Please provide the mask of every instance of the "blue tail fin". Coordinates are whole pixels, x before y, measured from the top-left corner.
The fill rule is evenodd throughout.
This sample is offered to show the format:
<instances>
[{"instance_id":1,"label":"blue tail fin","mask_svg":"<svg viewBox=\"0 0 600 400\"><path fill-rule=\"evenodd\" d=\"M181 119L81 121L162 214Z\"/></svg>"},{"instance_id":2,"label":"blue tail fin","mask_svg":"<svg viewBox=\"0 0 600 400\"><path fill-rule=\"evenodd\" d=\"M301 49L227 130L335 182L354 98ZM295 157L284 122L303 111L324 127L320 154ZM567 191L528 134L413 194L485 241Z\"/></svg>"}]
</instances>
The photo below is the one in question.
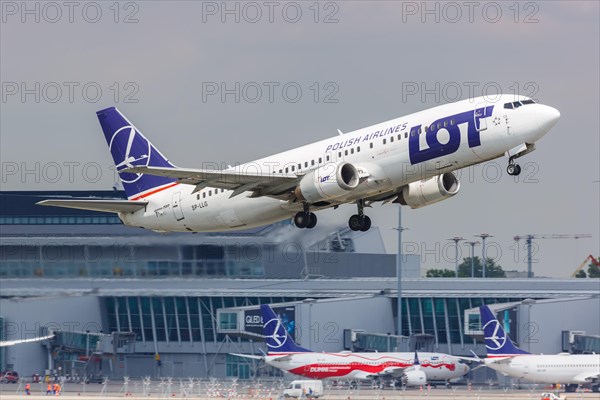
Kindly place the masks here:
<instances>
[{"instance_id":1,"label":"blue tail fin","mask_svg":"<svg viewBox=\"0 0 600 400\"><path fill-rule=\"evenodd\" d=\"M268 305L260 305L264 325L263 326L263 333L268 350L269 353L287 353L310 352L312 351L299 346L295 343L280 319Z\"/></svg>"},{"instance_id":2,"label":"blue tail fin","mask_svg":"<svg viewBox=\"0 0 600 400\"><path fill-rule=\"evenodd\" d=\"M419 359L418 356L416 349L415 352L413 364L415 366L420 365Z\"/></svg>"},{"instance_id":3,"label":"blue tail fin","mask_svg":"<svg viewBox=\"0 0 600 400\"><path fill-rule=\"evenodd\" d=\"M134 166L174 167L129 120L114 107L111 107L97 112L97 116L103 131L126 194L131 199L140 197L154 189L166 186L175 182L175 179L141 174L125 173L119 171Z\"/></svg>"},{"instance_id":4,"label":"blue tail fin","mask_svg":"<svg viewBox=\"0 0 600 400\"><path fill-rule=\"evenodd\" d=\"M488 356L508 356L524 354L530 354L520 349L513 344L510 338L505 332L501 325L489 308L490 307L484 305L480 307L481 322L484 333L484 341L487 351Z\"/></svg>"}]
</instances>

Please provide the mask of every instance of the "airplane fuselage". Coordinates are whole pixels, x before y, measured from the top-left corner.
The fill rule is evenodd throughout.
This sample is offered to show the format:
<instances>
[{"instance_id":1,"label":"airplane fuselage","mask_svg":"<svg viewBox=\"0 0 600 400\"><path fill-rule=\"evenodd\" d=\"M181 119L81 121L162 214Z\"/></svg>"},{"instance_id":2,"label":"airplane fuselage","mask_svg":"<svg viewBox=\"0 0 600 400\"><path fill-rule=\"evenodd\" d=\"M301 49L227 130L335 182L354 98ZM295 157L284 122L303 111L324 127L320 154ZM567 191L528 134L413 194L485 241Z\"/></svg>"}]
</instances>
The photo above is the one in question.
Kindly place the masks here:
<instances>
[{"instance_id":1,"label":"airplane fuselage","mask_svg":"<svg viewBox=\"0 0 600 400\"><path fill-rule=\"evenodd\" d=\"M403 374L394 374L394 370L413 367L414 353L297 353L280 360L282 354L268 355L265 359L266 363L293 374L313 379L352 379L362 380L373 379L379 376L398 377ZM419 353L420 368L426 375L428 381L444 381L462 376L468 372L469 368L460 362L458 358L439 353L424 353Z\"/></svg>"},{"instance_id":2,"label":"airplane fuselage","mask_svg":"<svg viewBox=\"0 0 600 400\"><path fill-rule=\"evenodd\" d=\"M519 146L534 144L555 124L548 122L548 107L534 102L522 96L500 95L493 103L483 98L466 100L433 108L371 126L234 167L233 169L242 173L283 174L287 176L302 176L315 169L339 162L351 163L364 178L355 188L324 202L313 202L310 206L313 211L363 199L379 201L392 197L408 184L503 156L506 152ZM265 196L250 198L244 194L231 197L231 190L208 187L194 193L194 185L173 182L141 193L129 200L148 200L146 208L132 213L120 213L119 216L125 224L160 231L218 231L237 230L265 225L289 218L303 209L303 202ZM514 109L505 108L505 104L524 99L531 102Z\"/></svg>"},{"instance_id":3,"label":"airplane fuselage","mask_svg":"<svg viewBox=\"0 0 600 400\"><path fill-rule=\"evenodd\" d=\"M541 383L579 384L593 382L586 377L595 376L597 382L600 375L600 354L584 355L560 354L558 355L522 355L503 359L502 357L486 358L485 365L504 374L520 379L525 379L533 382Z\"/></svg>"}]
</instances>

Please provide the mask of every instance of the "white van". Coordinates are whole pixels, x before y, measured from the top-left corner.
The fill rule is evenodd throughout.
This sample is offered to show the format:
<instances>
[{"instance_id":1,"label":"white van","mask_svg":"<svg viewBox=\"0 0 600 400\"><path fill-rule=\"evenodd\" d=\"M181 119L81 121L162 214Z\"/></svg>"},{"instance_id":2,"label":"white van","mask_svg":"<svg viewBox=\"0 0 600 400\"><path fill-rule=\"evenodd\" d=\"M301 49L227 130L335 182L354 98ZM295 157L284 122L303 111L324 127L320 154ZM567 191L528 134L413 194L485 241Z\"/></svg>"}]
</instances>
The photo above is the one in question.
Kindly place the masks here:
<instances>
[{"instance_id":1,"label":"white van","mask_svg":"<svg viewBox=\"0 0 600 400\"><path fill-rule=\"evenodd\" d=\"M302 397L309 398L317 398L323 396L323 386L322 381L318 380L295 380L290 383L288 387L284 390L283 395L285 398L291 397L298 398Z\"/></svg>"}]
</instances>

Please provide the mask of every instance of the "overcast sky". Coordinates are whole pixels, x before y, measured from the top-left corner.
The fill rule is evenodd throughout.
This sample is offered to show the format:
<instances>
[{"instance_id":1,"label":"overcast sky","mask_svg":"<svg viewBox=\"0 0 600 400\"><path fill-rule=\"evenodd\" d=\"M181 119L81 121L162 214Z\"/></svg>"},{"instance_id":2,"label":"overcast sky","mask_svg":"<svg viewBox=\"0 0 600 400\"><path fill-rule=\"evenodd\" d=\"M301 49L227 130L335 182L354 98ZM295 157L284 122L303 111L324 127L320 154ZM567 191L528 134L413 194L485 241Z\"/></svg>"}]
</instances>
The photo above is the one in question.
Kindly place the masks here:
<instances>
[{"instance_id":1,"label":"overcast sky","mask_svg":"<svg viewBox=\"0 0 600 400\"><path fill-rule=\"evenodd\" d=\"M561 111L559 123L537 145L536 151L519 160L524 173L516 179L505 174L505 158L462 171L461 193L449 200L418 210L403 208L404 239L411 250L423 253L422 266L453 269L453 247L447 247L447 238L485 232L495 236L489 251L506 270L526 268L523 242L518 253L512 239L514 235L533 233L592 233L593 239L537 241L534 270L537 275L568 277L588 254L600 255L599 177L599 27L599 2L472 2L430 2L425 10L422 2L284 2L228 3L225 11L221 2L149 2L111 2L74 2L72 8L59 3L29 2L2 2L0 57L2 87L1 132L2 190L106 190L113 185L112 161L94 111L116 104L175 165L197 168L208 162L236 164L336 135L338 130L349 131L451 101L498 92L526 94ZM397 205L375 206L367 212L382 231L388 252L396 252ZM347 221L355 206L319 212L321 230Z\"/></svg>"}]
</instances>

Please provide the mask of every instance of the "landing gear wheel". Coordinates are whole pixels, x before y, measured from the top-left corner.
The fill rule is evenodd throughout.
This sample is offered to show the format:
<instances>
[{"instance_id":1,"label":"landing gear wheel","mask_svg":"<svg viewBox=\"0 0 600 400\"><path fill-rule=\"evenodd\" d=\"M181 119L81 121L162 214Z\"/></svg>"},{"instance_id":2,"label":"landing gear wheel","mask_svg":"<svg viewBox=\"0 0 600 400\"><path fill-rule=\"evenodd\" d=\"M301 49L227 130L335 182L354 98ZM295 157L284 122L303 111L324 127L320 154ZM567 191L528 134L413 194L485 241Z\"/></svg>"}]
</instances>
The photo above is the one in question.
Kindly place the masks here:
<instances>
[{"instance_id":1,"label":"landing gear wheel","mask_svg":"<svg viewBox=\"0 0 600 400\"><path fill-rule=\"evenodd\" d=\"M310 214L308 213L303 212L299 212L295 214L294 218L294 222L297 228L306 228L308 225L310 221Z\"/></svg>"},{"instance_id":2,"label":"landing gear wheel","mask_svg":"<svg viewBox=\"0 0 600 400\"><path fill-rule=\"evenodd\" d=\"M358 214L352 215L349 220L349 226L351 230L355 231L359 231L359 230L364 232L369 230L371 226L371 221L369 217L364 214L364 210L365 204L363 199L361 199L356 202L358 209Z\"/></svg>"},{"instance_id":3,"label":"landing gear wheel","mask_svg":"<svg viewBox=\"0 0 600 400\"><path fill-rule=\"evenodd\" d=\"M307 225L306 224L306 228L311 229L315 227L317 223L317 218L316 214L313 213L309 213L309 221Z\"/></svg>"},{"instance_id":4,"label":"landing gear wheel","mask_svg":"<svg viewBox=\"0 0 600 400\"><path fill-rule=\"evenodd\" d=\"M521 169L520 165L512 163L510 163L507 167L507 173L512 176L517 176L521 173Z\"/></svg>"},{"instance_id":5,"label":"landing gear wheel","mask_svg":"<svg viewBox=\"0 0 600 400\"><path fill-rule=\"evenodd\" d=\"M360 230L362 225L360 216L355 214L351 216L348 223L351 230L356 231Z\"/></svg>"},{"instance_id":6,"label":"landing gear wheel","mask_svg":"<svg viewBox=\"0 0 600 400\"><path fill-rule=\"evenodd\" d=\"M369 230L371 226L371 220L368 216L364 215L361 221L361 225L360 230L361 231L365 232Z\"/></svg>"}]
</instances>

